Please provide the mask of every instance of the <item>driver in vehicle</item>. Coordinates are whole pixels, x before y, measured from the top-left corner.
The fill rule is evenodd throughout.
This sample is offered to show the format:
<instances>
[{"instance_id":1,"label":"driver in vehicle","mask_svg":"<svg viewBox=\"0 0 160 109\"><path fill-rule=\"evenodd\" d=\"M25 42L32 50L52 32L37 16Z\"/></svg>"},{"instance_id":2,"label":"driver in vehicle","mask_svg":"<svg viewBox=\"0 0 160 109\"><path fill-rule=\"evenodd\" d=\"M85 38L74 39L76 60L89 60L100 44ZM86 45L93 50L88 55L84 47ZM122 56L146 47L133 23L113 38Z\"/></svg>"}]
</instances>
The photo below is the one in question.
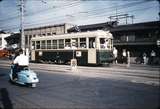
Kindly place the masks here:
<instances>
[{"instance_id":1,"label":"driver in vehicle","mask_svg":"<svg viewBox=\"0 0 160 109\"><path fill-rule=\"evenodd\" d=\"M19 55L17 56L13 62L13 64L16 66L14 66L16 70L17 71L13 73L14 80L15 79L17 79L17 73L24 69L24 67L28 67L29 63L29 58L24 54L22 49L19 50Z\"/></svg>"}]
</instances>

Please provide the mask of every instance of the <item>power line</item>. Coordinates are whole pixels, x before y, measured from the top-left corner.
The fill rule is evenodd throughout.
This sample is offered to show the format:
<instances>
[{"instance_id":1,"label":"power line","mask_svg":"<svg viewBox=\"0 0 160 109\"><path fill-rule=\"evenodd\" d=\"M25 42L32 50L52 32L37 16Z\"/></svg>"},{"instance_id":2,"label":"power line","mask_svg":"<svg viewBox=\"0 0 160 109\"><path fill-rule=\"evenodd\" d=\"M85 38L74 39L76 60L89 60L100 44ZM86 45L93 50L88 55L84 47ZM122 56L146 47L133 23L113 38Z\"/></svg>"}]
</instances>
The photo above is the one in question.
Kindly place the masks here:
<instances>
[{"instance_id":1,"label":"power line","mask_svg":"<svg viewBox=\"0 0 160 109\"><path fill-rule=\"evenodd\" d=\"M99 11L102 11L106 12L109 10L112 10L116 7L114 6L111 7L109 8L110 7L104 8L103 9L101 8L102 9L91 10L86 13L84 13L88 16L86 17L94 18L100 16L106 16L102 14L106 14L104 13L100 13ZM132 4L134 3L126 4L119 6L119 9L122 9L127 8L131 6L137 5L135 4L139 5L140 3L139 2L135 2L134 5ZM65 17L63 16L58 16L58 17L54 17L55 18L54 19L56 18L58 19L55 20L49 21L51 22L56 21L60 21L65 19L60 17ZM45 22L41 22L43 23L32 24L34 23L26 23L29 25L45 24ZM73 13L74 15L78 15L80 13ZM35 15L34 13L32 16ZM83 16L78 17L80 18ZM52 16L52 18L49 19L53 19L53 18ZM93 13L90 12L93 11ZM98 11L95 10L100 10ZM45 20L40 20L43 21ZM108 8L108 10L106 9ZM49 22L48 20L47 22Z\"/></svg>"},{"instance_id":2,"label":"power line","mask_svg":"<svg viewBox=\"0 0 160 109\"><path fill-rule=\"evenodd\" d=\"M43 13L49 10L54 9L60 9L61 7L65 8L64 7L68 8L67 7L73 6L79 2L74 2L69 4L63 4L65 5L55 7L53 6L46 9L39 10L35 12L28 13L24 14L25 17L35 15L33 14L38 14ZM0 19L0 22L6 21L18 18L21 16L19 15L14 15L16 16L9 17L2 19Z\"/></svg>"},{"instance_id":3,"label":"power line","mask_svg":"<svg viewBox=\"0 0 160 109\"><path fill-rule=\"evenodd\" d=\"M96 15L99 14L97 15L102 14L104 13L95 12L97 13L90 13L92 14L87 13L88 16L87 17ZM135 4L133 5L129 4L128 6L126 5L124 5L122 9L124 8L126 8L131 5L131 6L135 6ZM57 16L56 18L55 16L54 19L59 19L57 18L63 19L61 18L65 16ZM73 15L73 16L77 14L78 15L80 13L74 13L70 14ZM113 9L115 7L111 7L109 8L105 8L108 9ZM48 18L45 20L47 20L51 19L52 21L53 17L52 16L52 18ZM45 19L41 20L37 20L39 21L43 21ZM139 4L139 3L140 2L136 3ZM122 6L122 5L121 4L121 6ZM127 7L125 7L125 6L126 6Z\"/></svg>"},{"instance_id":4,"label":"power line","mask_svg":"<svg viewBox=\"0 0 160 109\"><path fill-rule=\"evenodd\" d=\"M98 9L98 10L91 10L91 11L89 11L86 13L87 15L93 15L96 14L97 15L97 14L101 14L98 10L101 10L102 11L103 10L103 11L106 10L105 12L107 12L107 9L109 10L113 10L115 8L115 6L112 6L112 7L107 7L107 8ZM130 3L128 4L118 6L122 8L127 8L128 7L134 6L138 4L139 5L140 3L144 3L144 2L137 2L136 4L134 3L134 4L130 4ZM79 15L80 13L78 12L70 14L70 16ZM57 17L54 17L55 18L57 19L57 18L65 17L65 15L64 16L57 16ZM47 19L53 19L53 17L52 18L47 18ZM96 11L93 13L93 11ZM91 12L92 12L92 13ZM39 20L38 20L39 21ZM40 21L41 21L41 20Z\"/></svg>"}]
</instances>

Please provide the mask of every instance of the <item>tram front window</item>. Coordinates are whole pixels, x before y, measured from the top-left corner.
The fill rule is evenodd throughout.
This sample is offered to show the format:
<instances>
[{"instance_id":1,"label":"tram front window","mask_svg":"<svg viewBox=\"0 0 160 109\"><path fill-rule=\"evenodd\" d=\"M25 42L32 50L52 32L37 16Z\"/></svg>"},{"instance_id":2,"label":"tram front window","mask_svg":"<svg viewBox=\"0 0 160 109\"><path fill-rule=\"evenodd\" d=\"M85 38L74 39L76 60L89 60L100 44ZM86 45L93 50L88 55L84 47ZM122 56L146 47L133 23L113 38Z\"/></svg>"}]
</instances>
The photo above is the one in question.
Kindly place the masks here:
<instances>
[{"instance_id":1,"label":"tram front window","mask_svg":"<svg viewBox=\"0 0 160 109\"><path fill-rule=\"evenodd\" d=\"M107 48L107 42L105 38L100 38L100 48L104 49Z\"/></svg>"}]
</instances>

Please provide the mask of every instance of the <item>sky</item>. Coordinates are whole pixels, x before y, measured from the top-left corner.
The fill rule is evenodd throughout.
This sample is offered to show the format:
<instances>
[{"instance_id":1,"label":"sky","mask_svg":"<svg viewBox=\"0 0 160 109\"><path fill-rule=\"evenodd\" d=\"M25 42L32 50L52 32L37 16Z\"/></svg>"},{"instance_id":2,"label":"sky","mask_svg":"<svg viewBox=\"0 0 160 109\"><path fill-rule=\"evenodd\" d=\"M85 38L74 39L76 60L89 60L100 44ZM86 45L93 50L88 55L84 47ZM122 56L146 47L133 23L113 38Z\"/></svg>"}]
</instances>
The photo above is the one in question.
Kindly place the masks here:
<instances>
[{"instance_id":1,"label":"sky","mask_svg":"<svg viewBox=\"0 0 160 109\"><path fill-rule=\"evenodd\" d=\"M159 19L158 13L159 11L159 5L157 0L24 0L25 9L24 14L24 22L23 24L25 29L28 28L38 27L43 26L53 25L57 24L68 23L76 25L85 25L90 24L103 23L109 21L110 21L109 16L113 16L123 14L127 14L130 16L134 15L134 20L133 18L134 23L146 22L153 21L158 21ZM2 0L0 3L0 30L2 30L10 32L15 32L19 31L20 27L20 0ZM125 19L121 19L120 21L119 19L120 24L124 24L125 23ZM128 23L131 23L131 18L128 18Z\"/></svg>"}]
</instances>

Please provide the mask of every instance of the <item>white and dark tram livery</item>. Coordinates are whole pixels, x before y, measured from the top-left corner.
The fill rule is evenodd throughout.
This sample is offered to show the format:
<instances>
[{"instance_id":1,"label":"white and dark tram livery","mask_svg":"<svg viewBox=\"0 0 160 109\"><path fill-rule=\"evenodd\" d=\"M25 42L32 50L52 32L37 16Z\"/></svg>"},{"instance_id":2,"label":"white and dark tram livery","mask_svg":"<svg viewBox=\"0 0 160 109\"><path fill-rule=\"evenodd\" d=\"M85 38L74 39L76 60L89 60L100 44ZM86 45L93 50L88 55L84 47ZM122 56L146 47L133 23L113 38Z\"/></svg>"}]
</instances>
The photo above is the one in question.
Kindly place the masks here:
<instances>
[{"instance_id":1,"label":"white and dark tram livery","mask_svg":"<svg viewBox=\"0 0 160 109\"><path fill-rule=\"evenodd\" d=\"M60 63L61 63L65 64L70 63L71 59L77 59L77 64L80 65L87 65L92 64L99 65L105 63L112 63L112 62L114 59L112 49L113 51L113 38L111 33L107 31L98 30L96 31L82 32L74 33L59 35L48 36L38 37L33 37L31 40L31 61L40 62Z\"/></svg>"}]
</instances>

